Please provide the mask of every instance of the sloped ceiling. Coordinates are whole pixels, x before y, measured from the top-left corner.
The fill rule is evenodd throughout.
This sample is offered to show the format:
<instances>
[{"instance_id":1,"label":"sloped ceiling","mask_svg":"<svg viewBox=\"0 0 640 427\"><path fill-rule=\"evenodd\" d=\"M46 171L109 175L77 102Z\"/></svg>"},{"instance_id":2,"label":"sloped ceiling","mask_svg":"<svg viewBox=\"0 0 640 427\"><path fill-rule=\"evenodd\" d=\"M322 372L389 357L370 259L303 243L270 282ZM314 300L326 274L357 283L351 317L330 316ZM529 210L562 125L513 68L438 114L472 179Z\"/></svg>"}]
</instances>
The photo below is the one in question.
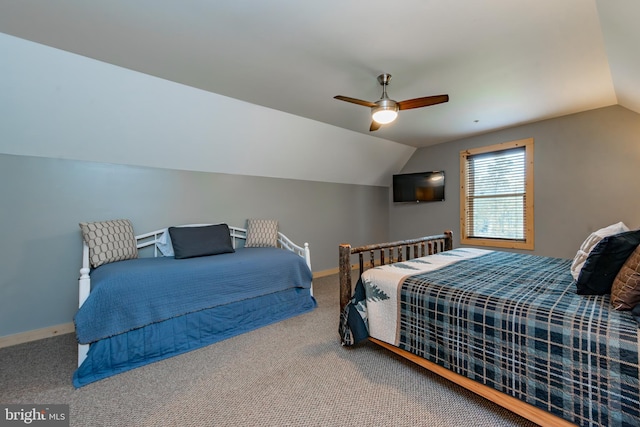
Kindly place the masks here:
<instances>
[{"instance_id":1,"label":"sloped ceiling","mask_svg":"<svg viewBox=\"0 0 640 427\"><path fill-rule=\"evenodd\" d=\"M375 136L415 147L427 146L493 130L615 104L640 112L640 55L637 48L640 37L640 2L633 0L477 0L444 1L426 0L348 2L335 0L304 2L294 0L254 1L222 0L113 0L100 2L80 0L8 0L0 2L0 32L205 90L369 135L370 112L367 108L332 99L337 94L373 101L381 96L376 76L384 71L393 75L388 95L397 100L448 93L449 103L415 110L402 111L398 121L375 132Z\"/></svg>"},{"instance_id":2,"label":"sloped ceiling","mask_svg":"<svg viewBox=\"0 0 640 427\"><path fill-rule=\"evenodd\" d=\"M605 42L605 46L617 99L619 104L640 114L640 51L638 47L640 40L640 26L637 22L640 18L640 2L632 0L614 1L598 0L597 4Z\"/></svg>"}]
</instances>

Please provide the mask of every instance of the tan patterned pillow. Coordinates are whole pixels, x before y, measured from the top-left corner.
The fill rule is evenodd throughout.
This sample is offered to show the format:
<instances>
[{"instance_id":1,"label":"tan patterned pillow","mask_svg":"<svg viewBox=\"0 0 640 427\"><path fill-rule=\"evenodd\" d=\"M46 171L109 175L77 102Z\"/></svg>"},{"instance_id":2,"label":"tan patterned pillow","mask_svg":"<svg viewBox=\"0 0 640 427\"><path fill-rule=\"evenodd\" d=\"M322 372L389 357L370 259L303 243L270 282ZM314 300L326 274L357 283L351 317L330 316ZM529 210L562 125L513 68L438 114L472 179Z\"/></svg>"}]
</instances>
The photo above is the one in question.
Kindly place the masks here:
<instances>
[{"instance_id":1,"label":"tan patterned pillow","mask_svg":"<svg viewBox=\"0 0 640 427\"><path fill-rule=\"evenodd\" d=\"M278 241L278 223L276 220L254 219L247 219L247 235L245 247L277 247Z\"/></svg>"},{"instance_id":2,"label":"tan patterned pillow","mask_svg":"<svg viewBox=\"0 0 640 427\"><path fill-rule=\"evenodd\" d=\"M129 220L123 219L98 222L80 223L83 239L89 247L89 257L91 266L94 268L107 263L137 258L138 254L135 236L133 232L132 224Z\"/></svg>"},{"instance_id":3,"label":"tan patterned pillow","mask_svg":"<svg viewBox=\"0 0 640 427\"><path fill-rule=\"evenodd\" d=\"M625 262L613 282L611 294L611 302L615 310L630 310L640 303L640 246L638 246Z\"/></svg>"}]
</instances>

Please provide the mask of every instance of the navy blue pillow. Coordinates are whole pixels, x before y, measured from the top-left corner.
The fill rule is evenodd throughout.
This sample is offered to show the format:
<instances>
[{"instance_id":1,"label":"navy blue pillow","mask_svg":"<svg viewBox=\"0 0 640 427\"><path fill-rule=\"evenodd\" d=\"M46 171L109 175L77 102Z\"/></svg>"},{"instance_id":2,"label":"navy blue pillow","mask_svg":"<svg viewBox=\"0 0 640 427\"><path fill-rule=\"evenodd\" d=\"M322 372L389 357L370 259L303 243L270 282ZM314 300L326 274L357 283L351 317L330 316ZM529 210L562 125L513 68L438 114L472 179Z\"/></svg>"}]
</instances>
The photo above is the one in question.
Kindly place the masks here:
<instances>
[{"instance_id":1,"label":"navy blue pillow","mask_svg":"<svg viewBox=\"0 0 640 427\"><path fill-rule=\"evenodd\" d=\"M631 311L631 313L634 318L638 324L639 328L640 326L640 304L637 304Z\"/></svg>"},{"instance_id":2,"label":"navy blue pillow","mask_svg":"<svg viewBox=\"0 0 640 427\"><path fill-rule=\"evenodd\" d=\"M219 225L188 227L171 227L168 229L171 239L175 257L177 259L181 259L235 252L231 241L230 232L227 224L217 224Z\"/></svg>"},{"instance_id":3,"label":"navy blue pillow","mask_svg":"<svg viewBox=\"0 0 640 427\"><path fill-rule=\"evenodd\" d=\"M624 263L640 243L640 230L634 230L606 237L599 242L590 253L580 273L576 283L577 289L577 293L583 295L602 295L610 293L614 279Z\"/></svg>"}]
</instances>

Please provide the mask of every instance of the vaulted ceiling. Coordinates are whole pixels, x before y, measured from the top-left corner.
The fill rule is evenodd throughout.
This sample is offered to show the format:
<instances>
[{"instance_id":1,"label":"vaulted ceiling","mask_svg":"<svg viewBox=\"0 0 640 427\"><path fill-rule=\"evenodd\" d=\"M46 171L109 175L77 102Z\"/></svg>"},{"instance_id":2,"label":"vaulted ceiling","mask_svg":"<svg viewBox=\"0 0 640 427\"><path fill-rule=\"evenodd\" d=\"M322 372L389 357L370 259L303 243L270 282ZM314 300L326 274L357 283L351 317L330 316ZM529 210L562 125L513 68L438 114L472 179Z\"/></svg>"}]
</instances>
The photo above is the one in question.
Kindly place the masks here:
<instances>
[{"instance_id":1,"label":"vaulted ceiling","mask_svg":"<svg viewBox=\"0 0 640 427\"><path fill-rule=\"evenodd\" d=\"M375 102L382 93L376 77L383 72L393 74L388 95L397 101L430 95L449 94L449 103L401 112L397 121L375 132L375 136L417 148L520 124L616 104L640 113L640 24L640 3L636 0L464 0L456 1L410 0L395 2L372 0L365 2L327 0L307 3L294 0L255 1L227 0L113 0L100 2L80 0L0 0L0 32L212 92L369 135L370 109L332 99L337 94Z\"/></svg>"}]
</instances>

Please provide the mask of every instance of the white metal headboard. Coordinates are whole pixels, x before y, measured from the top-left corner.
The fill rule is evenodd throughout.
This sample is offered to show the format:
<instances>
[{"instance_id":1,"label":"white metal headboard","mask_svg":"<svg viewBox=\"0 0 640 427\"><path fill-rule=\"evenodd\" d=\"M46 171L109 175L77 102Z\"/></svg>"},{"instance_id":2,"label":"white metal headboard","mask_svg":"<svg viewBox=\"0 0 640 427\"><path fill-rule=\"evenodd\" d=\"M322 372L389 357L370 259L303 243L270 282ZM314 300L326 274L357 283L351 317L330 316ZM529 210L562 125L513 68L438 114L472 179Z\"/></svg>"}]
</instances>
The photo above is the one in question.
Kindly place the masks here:
<instances>
[{"instance_id":1,"label":"white metal headboard","mask_svg":"<svg viewBox=\"0 0 640 427\"><path fill-rule=\"evenodd\" d=\"M159 251L158 245L162 243L164 234L169 232L166 228L135 236L138 250L146 247L153 246L153 250L154 257L163 256ZM281 248L289 250L304 258L311 270L311 265L310 258L308 242L301 246L297 245L281 232L278 232L278 244ZM238 245L240 241L245 242L247 237L247 229L233 226L229 226L233 249L240 247ZM189 224L188 226L205 226L213 224Z\"/></svg>"}]
</instances>

